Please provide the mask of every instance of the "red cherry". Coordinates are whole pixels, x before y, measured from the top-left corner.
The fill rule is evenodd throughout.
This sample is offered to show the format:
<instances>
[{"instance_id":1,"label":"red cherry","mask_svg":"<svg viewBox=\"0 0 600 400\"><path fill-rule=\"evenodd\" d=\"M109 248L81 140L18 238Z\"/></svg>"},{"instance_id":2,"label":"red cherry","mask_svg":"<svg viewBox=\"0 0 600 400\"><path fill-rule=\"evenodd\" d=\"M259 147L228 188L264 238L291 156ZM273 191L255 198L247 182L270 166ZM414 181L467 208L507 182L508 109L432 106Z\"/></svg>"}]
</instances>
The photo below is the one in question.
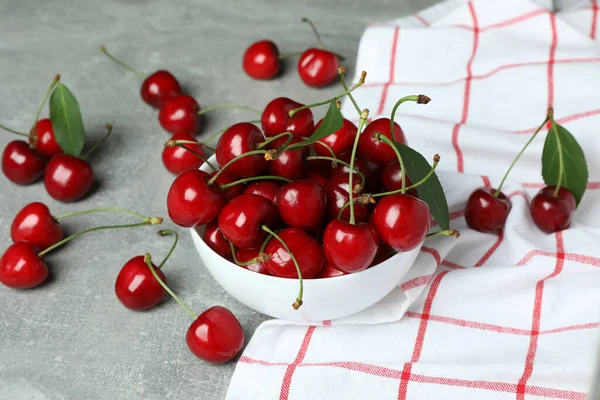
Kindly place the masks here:
<instances>
[{"instance_id":1,"label":"red cherry","mask_svg":"<svg viewBox=\"0 0 600 400\"><path fill-rule=\"evenodd\" d=\"M133 310L140 311L149 309L160 303L166 295L165 289L161 286L153 275L148 266L144 260L144 256L139 255L129 260L122 268L117 277L115 284L115 293L117 297L125 307ZM152 264L157 274L163 282L167 282L162 271Z\"/></svg>"},{"instance_id":2,"label":"red cherry","mask_svg":"<svg viewBox=\"0 0 600 400\"><path fill-rule=\"evenodd\" d=\"M203 164L203 160L191 152L178 146L172 146L163 148L162 157L162 162L168 171L176 175L187 169L198 169ZM202 145L190 144L185 144L186 147L203 156L206 158L206 154ZM183 133L172 136L171 140L184 140L197 142L197 140L191 135Z\"/></svg>"},{"instance_id":3,"label":"red cherry","mask_svg":"<svg viewBox=\"0 0 600 400\"><path fill-rule=\"evenodd\" d=\"M37 122L35 129L32 129L30 139L29 137L29 142L32 147L36 148L39 153L50 157L57 154L63 153L63 152L56 140L51 122L51 120L46 118L47 119L42 119Z\"/></svg>"},{"instance_id":4,"label":"red cherry","mask_svg":"<svg viewBox=\"0 0 600 400\"><path fill-rule=\"evenodd\" d=\"M342 208L349 200L349 190L348 183L349 174L345 174L343 175L337 175L330 180L325 190L327 201L327 208L328 218L332 220L337 218L339 213ZM368 221L370 211L366 204L354 204L354 212L356 222L364 222ZM342 213L341 218L344 220L349 220L350 216L350 205ZM357 184L360 183L360 176L355 173L353 179ZM358 196L361 194L359 193L354 196Z\"/></svg>"},{"instance_id":5,"label":"red cherry","mask_svg":"<svg viewBox=\"0 0 600 400\"><path fill-rule=\"evenodd\" d=\"M209 186L207 183L211 176L205 172L195 169L191 169L183 172L175 178L169 190L167 198L167 207L170 218L178 225L185 227L192 227L205 224L217 217L224 203L223 197L217 185Z\"/></svg>"},{"instance_id":6,"label":"red cherry","mask_svg":"<svg viewBox=\"0 0 600 400\"><path fill-rule=\"evenodd\" d=\"M386 118L380 118L369 123L360 136L358 147L358 152L360 156L382 165L389 163L397 159L395 152L387 143L374 139L373 134L378 132L392 140L390 128L390 119ZM406 142L403 132L398 124L394 122L394 141L405 144Z\"/></svg>"},{"instance_id":7,"label":"red cherry","mask_svg":"<svg viewBox=\"0 0 600 400\"><path fill-rule=\"evenodd\" d=\"M318 143L323 143L331 148L338 158L343 153L351 149L353 145L357 131L357 127L350 121L344 118L342 128L330 135L318 140L318 142L314 144L315 151L319 156L332 157L331 153L327 147L326 147ZM322 119L315 125L315 130L319 128L323 121Z\"/></svg>"},{"instance_id":8,"label":"red cherry","mask_svg":"<svg viewBox=\"0 0 600 400\"><path fill-rule=\"evenodd\" d=\"M396 251L409 251L417 247L425 238L429 230L431 217L430 210L426 203L414 197L404 194L396 194L386 196L379 200L373 212L373 222L379 234L381 241Z\"/></svg>"},{"instance_id":9,"label":"red cherry","mask_svg":"<svg viewBox=\"0 0 600 400\"><path fill-rule=\"evenodd\" d=\"M546 186L538 192L532 200L530 207L533 220L537 227L545 233L552 233L566 229L570 226L573 214L576 208L576 200L570 191L564 187L560 187L556 196L555 193L556 186Z\"/></svg>"},{"instance_id":10,"label":"red cherry","mask_svg":"<svg viewBox=\"0 0 600 400\"><path fill-rule=\"evenodd\" d=\"M386 165L382 173L382 177L383 185L386 191L394 191L402 189L401 169L398 161L396 160ZM413 185L407 173L405 176L405 181L406 187ZM406 193L414 197L417 197L417 193L416 189L412 189L406 192Z\"/></svg>"},{"instance_id":11,"label":"red cherry","mask_svg":"<svg viewBox=\"0 0 600 400\"><path fill-rule=\"evenodd\" d=\"M301 229L293 228L288 228L279 232L278 235L287 245L298 263L303 279L310 279L316 277L320 272L324 262L324 256L323 251L319 243ZM297 278L297 271L294 263L290 255L283 245L277 239L272 238L267 245L264 253L270 256L268 260L264 261L264 265L269 272L275 276L285 278Z\"/></svg>"},{"instance_id":12,"label":"red cherry","mask_svg":"<svg viewBox=\"0 0 600 400\"><path fill-rule=\"evenodd\" d=\"M187 332L186 337L186 342L191 352L202 360L214 363L221 363L229 361L236 356L243 347L244 339L244 334L241 325L232 312L222 306L215 306L208 309L204 312L192 323Z\"/></svg>"},{"instance_id":13,"label":"red cherry","mask_svg":"<svg viewBox=\"0 0 600 400\"><path fill-rule=\"evenodd\" d=\"M251 260L256 259L259 254L260 250L258 249L236 249L236 256L237 260L243 263L248 262ZM241 267L250 271L266 275L270 275L269 271L266 268L263 264L257 261L247 265L242 265Z\"/></svg>"},{"instance_id":14,"label":"red cherry","mask_svg":"<svg viewBox=\"0 0 600 400\"><path fill-rule=\"evenodd\" d=\"M280 71L279 51L274 42L268 40L264 40L253 43L249 46L244 54L242 65L245 72L252 78L257 79L265 80L274 78Z\"/></svg>"},{"instance_id":15,"label":"red cherry","mask_svg":"<svg viewBox=\"0 0 600 400\"><path fill-rule=\"evenodd\" d=\"M44 177L44 184L47 191L50 196L59 201L68 202L76 201L84 197L92 187L94 182L94 174L91 166L87 161L68 154L58 154L51 158L45 170Z\"/></svg>"},{"instance_id":16,"label":"red cherry","mask_svg":"<svg viewBox=\"0 0 600 400\"><path fill-rule=\"evenodd\" d=\"M494 196L496 189L482 187L474 191L470 196L465 207L465 217L467 225L472 229L486 233L491 233L503 228L512 206L510 199L504 193L500 192L498 197Z\"/></svg>"},{"instance_id":17,"label":"red cherry","mask_svg":"<svg viewBox=\"0 0 600 400\"><path fill-rule=\"evenodd\" d=\"M318 172L314 171L309 171L308 174L308 178L316 182L320 187L324 189L327 187L328 181L325 177Z\"/></svg>"},{"instance_id":18,"label":"red cherry","mask_svg":"<svg viewBox=\"0 0 600 400\"><path fill-rule=\"evenodd\" d=\"M159 70L150 75L143 81L140 92L142 99L149 105L155 108L161 108L170 100L180 95L181 93L181 89L178 81L171 73L165 70Z\"/></svg>"},{"instance_id":19,"label":"red cherry","mask_svg":"<svg viewBox=\"0 0 600 400\"><path fill-rule=\"evenodd\" d=\"M244 192L244 194L253 194L262 196L270 200L276 205L276 199L280 186L272 181L262 181L258 182L254 182L249 185Z\"/></svg>"},{"instance_id":20,"label":"red cherry","mask_svg":"<svg viewBox=\"0 0 600 400\"><path fill-rule=\"evenodd\" d=\"M242 248L259 248L267 234L261 228L262 225L272 226L277 218L277 210L272 202L264 197L256 195L243 194L226 204L221 211L218 221L220 230L226 238L237 247Z\"/></svg>"},{"instance_id":21,"label":"red cherry","mask_svg":"<svg viewBox=\"0 0 600 400\"><path fill-rule=\"evenodd\" d=\"M366 186L378 191L381 187L381 166L371 161L356 156L355 160L354 167L360 171L365 177L367 185ZM339 163L337 167L332 169L332 176L335 176L343 174L350 174L350 168L343 164ZM348 163L351 161L351 152L347 152L340 155L339 159Z\"/></svg>"},{"instance_id":22,"label":"red cherry","mask_svg":"<svg viewBox=\"0 0 600 400\"><path fill-rule=\"evenodd\" d=\"M25 289L32 288L41 284L45 281L48 275L48 267L42 259L37 253L36 249L29 243L18 242L9 246L0 259L0 283L11 288L18 289Z\"/></svg>"},{"instance_id":23,"label":"red cherry","mask_svg":"<svg viewBox=\"0 0 600 400\"><path fill-rule=\"evenodd\" d=\"M314 180L307 179L290 182L282 186L277 196L277 207L282 220L288 225L292 227L310 230L317 228L321 223L326 210L326 196L325 192Z\"/></svg>"},{"instance_id":24,"label":"red cherry","mask_svg":"<svg viewBox=\"0 0 600 400\"><path fill-rule=\"evenodd\" d=\"M338 75L339 62L337 56L333 53L326 50L315 48L309 48L302 54L298 62L298 72L303 82L309 86L316 87L323 87L328 85L335 81Z\"/></svg>"},{"instance_id":25,"label":"red cherry","mask_svg":"<svg viewBox=\"0 0 600 400\"><path fill-rule=\"evenodd\" d=\"M18 140L11 142L6 146L2 155L2 170L6 177L15 184L26 185L33 183L41 177L44 172L46 161L45 157L34 150L24 141Z\"/></svg>"},{"instance_id":26,"label":"red cherry","mask_svg":"<svg viewBox=\"0 0 600 400\"><path fill-rule=\"evenodd\" d=\"M323 246L326 258L333 267L341 271L348 273L352 273L361 271L369 267L377 252L380 240L374 227L369 224L364 223L353 225L345 221L335 219L328 224L325 230L323 238Z\"/></svg>"},{"instance_id":27,"label":"red cherry","mask_svg":"<svg viewBox=\"0 0 600 400\"><path fill-rule=\"evenodd\" d=\"M223 258L230 259L232 255L231 254L231 250L229 244L218 227L218 223L217 218L207 224L204 232L202 237L205 243L214 251Z\"/></svg>"},{"instance_id":28,"label":"red cherry","mask_svg":"<svg viewBox=\"0 0 600 400\"><path fill-rule=\"evenodd\" d=\"M34 202L27 205L18 212L13 221L11 227L11 237L14 242L27 242L39 251L41 251L59 242L63 237L63 230L60 224L51 214L48 208L45 204L38 202Z\"/></svg>"},{"instance_id":29,"label":"red cherry","mask_svg":"<svg viewBox=\"0 0 600 400\"><path fill-rule=\"evenodd\" d=\"M216 159L220 166L225 166L226 163L245 153L256 150L258 145L265 140L259 128L250 123L244 122L235 124L226 130L221 136L216 147ZM225 169L230 176L237 177L251 177L260 175L267 169L267 162L264 157L264 154L256 154L241 158L230 165Z\"/></svg>"},{"instance_id":30,"label":"red cherry","mask_svg":"<svg viewBox=\"0 0 600 400\"><path fill-rule=\"evenodd\" d=\"M197 102L193 97L186 95L180 95L170 100L160 108L158 119L161 125L166 131L175 134L183 133L192 135L196 133L200 126L200 117L198 114L200 107Z\"/></svg>"},{"instance_id":31,"label":"red cherry","mask_svg":"<svg viewBox=\"0 0 600 400\"><path fill-rule=\"evenodd\" d=\"M265 108L261 117L262 128L265 136L272 137L287 131L292 133L296 136L305 137L309 137L314 131L314 123L312 111L309 109L305 109L298 112L291 118L288 112L304 105L288 98L280 97L271 101Z\"/></svg>"},{"instance_id":32,"label":"red cherry","mask_svg":"<svg viewBox=\"0 0 600 400\"><path fill-rule=\"evenodd\" d=\"M220 189L225 202L228 202L234 198L244 193L245 188L245 184L239 184L232 186L225 189ZM225 185L237 181L237 180L224 172L219 175L214 183L220 186L221 185ZM216 176L216 172L213 172L209 175L212 177Z\"/></svg>"},{"instance_id":33,"label":"red cherry","mask_svg":"<svg viewBox=\"0 0 600 400\"><path fill-rule=\"evenodd\" d=\"M335 268L331 266L331 265L326 259L323 267L317 277L318 278L329 278L346 275L348 274Z\"/></svg>"},{"instance_id":34,"label":"red cherry","mask_svg":"<svg viewBox=\"0 0 600 400\"><path fill-rule=\"evenodd\" d=\"M308 153L308 147L303 147L302 149L296 150L286 150L278 157L272 160L268 161L268 170L270 175L281 176L293 180L301 179L305 174L305 159ZM284 144L287 138L283 137L271 143L269 147L271 149L275 149ZM290 143L291 144L302 142L302 139L298 137L293 137Z\"/></svg>"}]
</instances>

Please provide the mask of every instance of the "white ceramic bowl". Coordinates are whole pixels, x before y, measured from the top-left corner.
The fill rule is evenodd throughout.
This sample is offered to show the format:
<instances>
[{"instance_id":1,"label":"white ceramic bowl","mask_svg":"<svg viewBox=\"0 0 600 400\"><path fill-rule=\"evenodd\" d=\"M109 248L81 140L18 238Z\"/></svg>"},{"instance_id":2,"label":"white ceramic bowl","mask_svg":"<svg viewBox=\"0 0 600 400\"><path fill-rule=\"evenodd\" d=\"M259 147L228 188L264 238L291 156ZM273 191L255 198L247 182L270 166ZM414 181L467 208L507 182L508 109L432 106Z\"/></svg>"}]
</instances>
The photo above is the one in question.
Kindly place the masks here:
<instances>
[{"instance_id":1,"label":"white ceramic bowl","mask_svg":"<svg viewBox=\"0 0 600 400\"><path fill-rule=\"evenodd\" d=\"M196 230L192 228L190 232L197 250L205 266L218 283L232 296L245 305L259 312L277 318L290 321L317 322L345 317L366 309L388 295L401 281L413 264L420 250L420 246L409 252L397 254L376 266L357 273L332 278L304 280L303 304L298 311L291 308L298 292L298 280L263 275L245 269L221 257L206 244ZM202 170L208 171L207 167L203 165ZM210 161L217 164L213 156Z\"/></svg>"}]
</instances>

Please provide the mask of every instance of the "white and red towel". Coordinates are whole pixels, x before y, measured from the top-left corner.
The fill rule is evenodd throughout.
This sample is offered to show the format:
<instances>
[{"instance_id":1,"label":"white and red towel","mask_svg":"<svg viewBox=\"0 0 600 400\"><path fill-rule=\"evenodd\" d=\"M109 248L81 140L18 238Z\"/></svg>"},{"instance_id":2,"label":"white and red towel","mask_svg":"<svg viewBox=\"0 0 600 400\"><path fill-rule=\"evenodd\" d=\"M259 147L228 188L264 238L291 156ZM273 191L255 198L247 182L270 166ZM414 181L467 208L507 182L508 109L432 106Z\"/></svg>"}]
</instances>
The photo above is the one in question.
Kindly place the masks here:
<instances>
[{"instance_id":1,"label":"white and red towel","mask_svg":"<svg viewBox=\"0 0 600 400\"><path fill-rule=\"evenodd\" d=\"M371 109L371 117L388 116L396 100L403 95L424 93L433 99L429 105L403 104L397 117L411 145L429 158L438 152L442 157L440 177L445 188L451 210L452 226L460 230L461 239L437 238L427 241L417 261L400 287L378 304L354 316L316 326L296 325L281 321L268 321L258 328L239 361L226 398L232 400L267 399L461 399L586 399L596 369L600 332L600 87L599 4L594 0L558 2L555 13L549 0L451 0L409 17L369 27L362 36L356 69L369 71L367 84L354 93L361 107ZM543 184L540 171L545 129L517 165L503 191L512 198L513 207L502 235L485 234L470 230L465 223L462 209L471 191L480 186L496 186L507 167L543 119L549 105L554 106L556 119L574 134L586 153L590 172L588 188L570 229L547 236L534 226L528 208L529 200ZM343 104L345 116L356 116L350 103Z\"/></svg>"}]
</instances>

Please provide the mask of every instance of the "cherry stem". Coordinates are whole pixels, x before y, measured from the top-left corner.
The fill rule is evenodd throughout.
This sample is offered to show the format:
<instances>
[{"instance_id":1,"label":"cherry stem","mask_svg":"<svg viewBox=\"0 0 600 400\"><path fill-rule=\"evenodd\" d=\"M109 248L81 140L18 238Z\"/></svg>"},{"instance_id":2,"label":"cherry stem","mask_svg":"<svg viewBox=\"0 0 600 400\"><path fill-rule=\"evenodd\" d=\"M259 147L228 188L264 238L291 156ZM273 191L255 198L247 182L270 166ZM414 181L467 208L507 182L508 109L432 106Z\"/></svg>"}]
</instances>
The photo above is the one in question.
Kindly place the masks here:
<instances>
[{"instance_id":1,"label":"cherry stem","mask_svg":"<svg viewBox=\"0 0 600 400\"><path fill-rule=\"evenodd\" d=\"M46 102L47 99L50 94L59 81L60 79L60 75L56 74L52 81L43 98L36 111L35 118L33 126L34 134L33 134L35 137L36 127L37 129L37 124L41 110Z\"/></svg>"},{"instance_id":2,"label":"cherry stem","mask_svg":"<svg viewBox=\"0 0 600 400\"><path fill-rule=\"evenodd\" d=\"M338 163L347 166L348 168L353 168L353 170L355 172L359 175L361 179L361 183L357 191L356 188L351 189L356 193L357 193L364 187L366 183L366 179L363 173L357 168L351 166L351 164L339 159L334 157L318 156L310 156L305 159L308 160L325 160L332 161L332 164L336 164Z\"/></svg>"},{"instance_id":3,"label":"cherry stem","mask_svg":"<svg viewBox=\"0 0 600 400\"><path fill-rule=\"evenodd\" d=\"M341 83L344 89L344 90L348 91L350 89L349 88L345 80L344 74L348 71L345 67L339 67L338 70L338 74L340 78ZM348 97L349 97L356 110L359 115L361 114L361 110L353 96L349 93L348 92Z\"/></svg>"},{"instance_id":4,"label":"cherry stem","mask_svg":"<svg viewBox=\"0 0 600 400\"><path fill-rule=\"evenodd\" d=\"M440 155L436 154L433 159L433 165L429 172L422 179L416 183L404 188L405 191L411 190L416 188L426 182L434 173L440 160ZM397 190L374 194L371 196L374 198L401 193L403 193L401 188Z\"/></svg>"},{"instance_id":5,"label":"cherry stem","mask_svg":"<svg viewBox=\"0 0 600 400\"><path fill-rule=\"evenodd\" d=\"M547 114L547 119L552 123L551 130L555 135L558 144L559 166L559 172L558 181L555 188L554 193L554 197L558 196L564 177L564 166L563 151L561 143L560 136L558 131L556 122L554 119L554 111L552 107L549 107Z\"/></svg>"},{"instance_id":6,"label":"cherry stem","mask_svg":"<svg viewBox=\"0 0 600 400\"><path fill-rule=\"evenodd\" d=\"M359 121L357 132L352 150L351 157L350 165L349 167L351 171L349 175L349 203L352 204L354 191L353 184L354 166L358 144L361 132L364 125L367 119L368 119L369 111L368 109L364 109L361 114ZM349 223L353 225L355 224L354 206L350 207L350 218Z\"/></svg>"},{"instance_id":7,"label":"cherry stem","mask_svg":"<svg viewBox=\"0 0 600 400\"><path fill-rule=\"evenodd\" d=\"M239 261L237 258L235 249L234 245L230 242L228 241L231 251L232 256L235 263L239 266L247 266L257 262L257 257L254 258L246 262Z\"/></svg>"},{"instance_id":8,"label":"cherry stem","mask_svg":"<svg viewBox=\"0 0 600 400\"><path fill-rule=\"evenodd\" d=\"M272 137L271 137L267 139L263 142L257 145L257 149L261 149L273 142L282 137L287 137L287 139L285 143L281 146L278 148L282 149L288 146L294 136L292 132L284 132Z\"/></svg>"},{"instance_id":9,"label":"cherry stem","mask_svg":"<svg viewBox=\"0 0 600 400\"><path fill-rule=\"evenodd\" d=\"M182 144L200 145L200 146L204 147L213 152L216 150L212 147L203 143L197 142L199 141L183 140L168 140L164 145L164 147L173 147Z\"/></svg>"},{"instance_id":10,"label":"cherry stem","mask_svg":"<svg viewBox=\"0 0 600 400\"><path fill-rule=\"evenodd\" d=\"M102 226L86 229L70 236L60 241L44 250L37 255L40 257L61 246L75 238L90 232L101 230L110 229L117 229L130 228L147 225L153 225L162 223L163 218L157 217L152 218L148 218L143 222L138 223L134 224L120 225L112 225Z\"/></svg>"},{"instance_id":11,"label":"cherry stem","mask_svg":"<svg viewBox=\"0 0 600 400\"><path fill-rule=\"evenodd\" d=\"M531 137L512 162L507 171L503 177L498 187L494 193L494 197L498 197L505 182L507 178L511 171L525 151L535 138L548 121L549 120L548 116L544 121Z\"/></svg>"},{"instance_id":12,"label":"cherry stem","mask_svg":"<svg viewBox=\"0 0 600 400\"><path fill-rule=\"evenodd\" d=\"M240 180L229 183L228 184L220 185L221 189L226 189L236 185L241 184L248 182L264 180L279 180L288 183L293 181L289 179L284 177L271 175L265 175L263 176L258 176L240 179Z\"/></svg>"},{"instance_id":13,"label":"cherry stem","mask_svg":"<svg viewBox=\"0 0 600 400\"><path fill-rule=\"evenodd\" d=\"M359 196L353 199L353 203L358 204L373 204L375 203L374 196L370 194L366 193ZM337 218L338 219L342 219L342 215L345 210L345 209L349 207L351 203L348 200L342 207L338 213Z\"/></svg>"},{"instance_id":14,"label":"cherry stem","mask_svg":"<svg viewBox=\"0 0 600 400\"><path fill-rule=\"evenodd\" d=\"M173 244L166 256L163 260L158 266L157 268L162 268L171 256L175 249L178 243L179 237L178 233L176 231L172 230L161 230L156 233L160 236L166 236L175 235L175 239Z\"/></svg>"},{"instance_id":15,"label":"cherry stem","mask_svg":"<svg viewBox=\"0 0 600 400\"><path fill-rule=\"evenodd\" d=\"M271 256L264 254L266 247L270 241L270 240L272 237L272 235L270 233L265 239L260 247L257 259L260 260L266 261L271 258L269 257Z\"/></svg>"},{"instance_id":16,"label":"cherry stem","mask_svg":"<svg viewBox=\"0 0 600 400\"><path fill-rule=\"evenodd\" d=\"M211 168L214 170L212 171L217 171L218 169L212 164L201 154L187 147L183 144L176 144L176 146L184 149L195 155L195 156L199 158Z\"/></svg>"},{"instance_id":17,"label":"cherry stem","mask_svg":"<svg viewBox=\"0 0 600 400\"><path fill-rule=\"evenodd\" d=\"M98 147L104 143L111 134L114 127L110 124L106 124L105 127L106 129L106 133L103 138L93 145L81 158L83 159L87 159L97 148Z\"/></svg>"},{"instance_id":18,"label":"cherry stem","mask_svg":"<svg viewBox=\"0 0 600 400\"><path fill-rule=\"evenodd\" d=\"M299 290L298 295L295 301L292 306L295 310L299 309L302 304L303 290L303 280L301 270L297 261L294 255L290 250L286 243L273 231L265 225L260 226L263 230L271 235L281 243L290 256L296 268L299 282Z\"/></svg>"},{"instance_id":19,"label":"cherry stem","mask_svg":"<svg viewBox=\"0 0 600 400\"><path fill-rule=\"evenodd\" d=\"M211 185L215 183L215 182L218 178L226 169L228 167L235 162L242 158L249 156L261 154L265 154L268 152L265 150L254 150L242 154L238 156L231 160L227 163L219 170L217 172L206 184Z\"/></svg>"},{"instance_id":20,"label":"cherry stem","mask_svg":"<svg viewBox=\"0 0 600 400\"><path fill-rule=\"evenodd\" d=\"M401 177L402 187L401 185L400 193L404 194L406 191L406 174L404 166L403 159L395 143L391 139L384 135L376 131L373 135L374 138L387 144L393 149L398 159L400 167Z\"/></svg>"},{"instance_id":21,"label":"cherry stem","mask_svg":"<svg viewBox=\"0 0 600 400\"><path fill-rule=\"evenodd\" d=\"M13 134L26 137L30 137L30 135L20 132L16 131L5 126L1 124L0 125L0 129L1 129Z\"/></svg>"},{"instance_id":22,"label":"cherry stem","mask_svg":"<svg viewBox=\"0 0 600 400\"><path fill-rule=\"evenodd\" d=\"M298 112L305 109L323 105L329 104L338 100L349 94L365 83L366 71L363 71L359 80L356 84L349 89L346 90L342 93L330 99L315 103L301 106L295 109L290 110L288 114L291 118Z\"/></svg>"},{"instance_id":23,"label":"cherry stem","mask_svg":"<svg viewBox=\"0 0 600 400\"><path fill-rule=\"evenodd\" d=\"M215 132L205 139L200 142L200 143L204 145L205 143L209 142L229 128L230 127L227 127ZM262 122L259 120L253 120L251 121L247 121L247 123L252 123L254 124Z\"/></svg>"},{"instance_id":24,"label":"cherry stem","mask_svg":"<svg viewBox=\"0 0 600 400\"><path fill-rule=\"evenodd\" d=\"M325 48L319 33L312 21L306 17L304 17L300 20L303 22L309 24L315 35L320 48Z\"/></svg>"},{"instance_id":25,"label":"cherry stem","mask_svg":"<svg viewBox=\"0 0 600 400\"><path fill-rule=\"evenodd\" d=\"M292 58L295 57L300 56L305 52L295 52L293 53L279 54L277 58L281 60L282 59Z\"/></svg>"},{"instance_id":26,"label":"cherry stem","mask_svg":"<svg viewBox=\"0 0 600 400\"><path fill-rule=\"evenodd\" d=\"M331 154L332 158L337 158L335 153L331 147L325 143L320 141L317 141L313 144L318 144L326 148L330 154Z\"/></svg>"},{"instance_id":27,"label":"cherry stem","mask_svg":"<svg viewBox=\"0 0 600 400\"><path fill-rule=\"evenodd\" d=\"M108 52L104 46L100 46L100 51L113 61L131 72L132 72L142 79L145 79L147 76L121 61Z\"/></svg>"},{"instance_id":28,"label":"cherry stem","mask_svg":"<svg viewBox=\"0 0 600 400\"><path fill-rule=\"evenodd\" d=\"M230 108L241 109L251 111L256 113L260 115L262 114L262 112L256 109L249 107L241 105L229 104L220 104L222 105L217 105L200 110L197 114L202 115L214 110L226 108Z\"/></svg>"},{"instance_id":29,"label":"cherry stem","mask_svg":"<svg viewBox=\"0 0 600 400\"><path fill-rule=\"evenodd\" d=\"M155 270L152 264L151 255L147 252L144 257L144 261L149 268L154 277L163 288L192 318L197 319L198 317L184 302L180 300L178 296L170 289L158 275Z\"/></svg>"},{"instance_id":30,"label":"cherry stem","mask_svg":"<svg viewBox=\"0 0 600 400\"><path fill-rule=\"evenodd\" d=\"M458 238L460 237L460 233L455 229L450 229L448 230L440 231L433 233L428 234L426 237L428 238L436 236L452 236L456 238Z\"/></svg>"},{"instance_id":31,"label":"cherry stem","mask_svg":"<svg viewBox=\"0 0 600 400\"><path fill-rule=\"evenodd\" d=\"M120 213L130 215L143 220L146 221L150 219L149 217L140 214L132 211L115 208L97 208L95 209L85 210L64 214L54 217L55 221L59 221L65 218L81 215L100 212L109 212Z\"/></svg>"}]
</instances>

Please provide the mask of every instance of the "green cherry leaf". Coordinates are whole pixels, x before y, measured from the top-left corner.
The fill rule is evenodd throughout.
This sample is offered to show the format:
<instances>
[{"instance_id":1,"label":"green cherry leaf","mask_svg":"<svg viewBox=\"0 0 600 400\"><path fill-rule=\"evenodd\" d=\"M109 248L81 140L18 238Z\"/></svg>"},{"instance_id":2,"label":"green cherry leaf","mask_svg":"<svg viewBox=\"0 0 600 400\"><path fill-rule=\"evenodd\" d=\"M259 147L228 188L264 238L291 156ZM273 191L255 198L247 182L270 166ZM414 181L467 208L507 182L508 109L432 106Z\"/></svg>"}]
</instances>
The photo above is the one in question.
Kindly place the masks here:
<instances>
[{"instance_id":1,"label":"green cherry leaf","mask_svg":"<svg viewBox=\"0 0 600 400\"><path fill-rule=\"evenodd\" d=\"M59 82L52 93L49 104L50 110L50 117L54 133L58 144L65 153L75 156L79 156L84 147L85 139L85 134L84 127L79 105L75 97L72 93L66 86Z\"/></svg>"},{"instance_id":2,"label":"green cherry leaf","mask_svg":"<svg viewBox=\"0 0 600 400\"><path fill-rule=\"evenodd\" d=\"M435 172L425 182L416 188L419 198L429 206L432 216L442 230L446 230L450 229L450 222L448 205L443 188ZM402 157L404 166L407 174L410 178L411 182L418 182L424 178L430 171L432 167L426 159L418 152L404 144L396 143L396 146Z\"/></svg>"},{"instance_id":3,"label":"green cherry leaf","mask_svg":"<svg viewBox=\"0 0 600 400\"><path fill-rule=\"evenodd\" d=\"M317 130L313 133L307 141L309 143L314 143L320 139L330 135L342 128L343 124L343 116L340 110L337 106L335 101L332 101L325 115L321 124Z\"/></svg>"},{"instance_id":4,"label":"green cherry leaf","mask_svg":"<svg viewBox=\"0 0 600 400\"><path fill-rule=\"evenodd\" d=\"M542 155L542 175L546 185L559 185L569 190L575 198L577 205L580 202L586 189L589 174L584 152L572 134L564 127L554 122L546 137Z\"/></svg>"}]
</instances>

